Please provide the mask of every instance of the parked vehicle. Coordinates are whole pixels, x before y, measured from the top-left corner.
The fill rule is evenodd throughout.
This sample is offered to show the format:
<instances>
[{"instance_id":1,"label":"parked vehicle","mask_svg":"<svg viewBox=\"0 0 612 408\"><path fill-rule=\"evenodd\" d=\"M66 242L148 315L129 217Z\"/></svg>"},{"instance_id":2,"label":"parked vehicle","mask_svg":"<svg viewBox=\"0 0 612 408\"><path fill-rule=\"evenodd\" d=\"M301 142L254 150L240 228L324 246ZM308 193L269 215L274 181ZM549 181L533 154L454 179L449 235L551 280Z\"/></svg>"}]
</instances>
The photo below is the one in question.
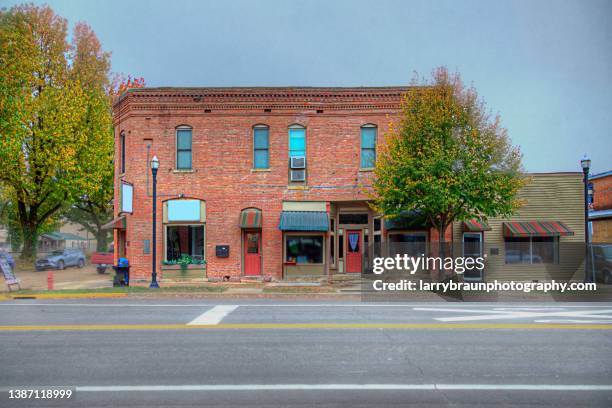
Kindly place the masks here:
<instances>
[{"instance_id":1,"label":"parked vehicle","mask_svg":"<svg viewBox=\"0 0 612 408\"><path fill-rule=\"evenodd\" d=\"M75 266L82 268L85 264L86 257L81 249L64 249L54 251L44 258L38 259L35 264L36 270L53 269L57 269L62 270L66 267L71 266Z\"/></svg>"},{"instance_id":2,"label":"parked vehicle","mask_svg":"<svg viewBox=\"0 0 612 408\"><path fill-rule=\"evenodd\" d=\"M90 260L91 264L96 264L96 269L99 274L104 274L107 268L108 267L113 265L114 257L114 253L112 250L108 252L97 252L93 253Z\"/></svg>"},{"instance_id":3,"label":"parked vehicle","mask_svg":"<svg viewBox=\"0 0 612 408\"><path fill-rule=\"evenodd\" d=\"M15 262L13 257L9 253L2 251L0 253L0 259L5 259L11 268L12 269L14 270L15 268Z\"/></svg>"},{"instance_id":4,"label":"parked vehicle","mask_svg":"<svg viewBox=\"0 0 612 408\"><path fill-rule=\"evenodd\" d=\"M594 245L592 249L593 253L594 264L596 279L598 282L602 282L606 284L612 284L612 245Z\"/></svg>"}]
</instances>

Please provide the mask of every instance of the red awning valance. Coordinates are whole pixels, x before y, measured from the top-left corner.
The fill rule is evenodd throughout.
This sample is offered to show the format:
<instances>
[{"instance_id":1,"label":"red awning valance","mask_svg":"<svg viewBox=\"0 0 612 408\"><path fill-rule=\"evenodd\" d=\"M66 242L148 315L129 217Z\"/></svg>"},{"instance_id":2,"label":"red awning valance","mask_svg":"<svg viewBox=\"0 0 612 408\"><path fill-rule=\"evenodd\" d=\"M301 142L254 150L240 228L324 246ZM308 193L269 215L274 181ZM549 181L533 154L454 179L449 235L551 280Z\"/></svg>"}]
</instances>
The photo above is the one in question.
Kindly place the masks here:
<instances>
[{"instance_id":1,"label":"red awning valance","mask_svg":"<svg viewBox=\"0 0 612 408\"><path fill-rule=\"evenodd\" d=\"M488 224L481 220L476 219L473 219L465 221L462 223L463 231L468 232L479 232L491 230L491 228Z\"/></svg>"},{"instance_id":2,"label":"red awning valance","mask_svg":"<svg viewBox=\"0 0 612 408\"><path fill-rule=\"evenodd\" d=\"M566 236L575 234L563 223L558 221L526 221L522 222L504 222L504 236L509 237L535 237L558 236Z\"/></svg>"}]
</instances>

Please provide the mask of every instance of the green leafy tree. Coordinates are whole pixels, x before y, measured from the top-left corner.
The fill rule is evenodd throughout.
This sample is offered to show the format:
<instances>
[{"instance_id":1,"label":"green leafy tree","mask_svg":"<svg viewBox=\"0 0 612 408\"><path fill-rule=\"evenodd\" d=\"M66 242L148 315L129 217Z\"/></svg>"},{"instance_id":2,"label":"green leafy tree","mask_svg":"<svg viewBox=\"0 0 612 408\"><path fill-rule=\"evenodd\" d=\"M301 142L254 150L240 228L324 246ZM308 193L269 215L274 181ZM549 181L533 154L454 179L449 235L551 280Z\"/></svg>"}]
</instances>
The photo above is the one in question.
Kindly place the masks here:
<instances>
[{"instance_id":1,"label":"green leafy tree","mask_svg":"<svg viewBox=\"0 0 612 408\"><path fill-rule=\"evenodd\" d=\"M0 182L4 185L6 194L15 207L15 216L20 226L23 240L22 258L32 260L36 257L37 240L44 226L81 196L95 194L105 176L105 169L112 157L113 145L108 75L110 67L109 54L101 51L92 31L85 24L78 24L75 28L72 45L67 42L67 22L46 6L21 5L0 13L0 148Z\"/></svg>"},{"instance_id":2,"label":"green leafy tree","mask_svg":"<svg viewBox=\"0 0 612 408\"><path fill-rule=\"evenodd\" d=\"M501 125L499 116L491 117L487 112L483 101L479 99L475 88L465 88L459 75L450 75L445 68L439 68L434 72L432 81L417 83L404 96L399 120L388 134L377 160L373 183L373 207L391 219L406 213L417 214L438 231L440 239L440 256L444 257L445 231L454 221L511 215L522 204L516 195L526 181L521 171L521 155L518 148L512 146L506 131Z\"/></svg>"}]
</instances>

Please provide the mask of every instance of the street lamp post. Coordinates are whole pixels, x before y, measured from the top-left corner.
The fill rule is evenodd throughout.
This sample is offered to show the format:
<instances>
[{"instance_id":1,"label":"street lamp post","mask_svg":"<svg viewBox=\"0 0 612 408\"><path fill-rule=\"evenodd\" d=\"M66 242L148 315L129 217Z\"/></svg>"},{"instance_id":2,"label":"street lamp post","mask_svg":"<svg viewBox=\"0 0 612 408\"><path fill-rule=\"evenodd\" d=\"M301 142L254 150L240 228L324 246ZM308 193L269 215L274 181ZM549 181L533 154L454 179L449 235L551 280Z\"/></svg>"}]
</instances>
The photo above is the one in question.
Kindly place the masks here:
<instances>
[{"instance_id":1,"label":"street lamp post","mask_svg":"<svg viewBox=\"0 0 612 408\"><path fill-rule=\"evenodd\" d=\"M156 264L156 194L157 174L159 167L159 161L156 155L151 159L152 183L152 249L152 271L150 288L160 288L157 281Z\"/></svg>"},{"instance_id":2,"label":"street lamp post","mask_svg":"<svg viewBox=\"0 0 612 408\"><path fill-rule=\"evenodd\" d=\"M584 197L584 222L585 244L585 276L584 281L587 282L591 281L592 278L589 273L590 271L590 263L589 248L590 240L588 224L589 222L588 195L589 172L591 161L589 157L585 154L580 163L583 171Z\"/></svg>"}]
</instances>

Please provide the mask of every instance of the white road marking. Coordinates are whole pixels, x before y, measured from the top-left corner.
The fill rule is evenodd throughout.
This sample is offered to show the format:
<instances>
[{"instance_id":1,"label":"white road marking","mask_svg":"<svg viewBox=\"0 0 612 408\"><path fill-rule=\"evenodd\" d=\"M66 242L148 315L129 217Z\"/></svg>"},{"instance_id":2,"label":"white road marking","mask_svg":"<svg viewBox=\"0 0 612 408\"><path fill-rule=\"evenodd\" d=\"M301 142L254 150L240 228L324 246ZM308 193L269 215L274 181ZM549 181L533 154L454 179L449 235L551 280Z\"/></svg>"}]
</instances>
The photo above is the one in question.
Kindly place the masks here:
<instances>
[{"instance_id":1,"label":"white road marking","mask_svg":"<svg viewBox=\"0 0 612 408\"><path fill-rule=\"evenodd\" d=\"M505 310L488 310L466 309L436 308L414 308L414 310L439 311L446 312L454 312L489 313L487 314L449 317L433 318L436 320L444 322L474 321L489 320L513 319L520 318L549 317L572 317L598 319L612 319L612 315L599 315L606 313L612 313L612 309L589 310L569 311L561 311L555 310L548 312L533 312L525 311L520 309L516 310L509 309Z\"/></svg>"},{"instance_id":2,"label":"white road marking","mask_svg":"<svg viewBox=\"0 0 612 408\"><path fill-rule=\"evenodd\" d=\"M543 320L536 320L533 322L540 323L556 323L583 324L606 324L610 323L610 321L594 320L581 320L573 319L575 320L569 319L547 319Z\"/></svg>"},{"instance_id":3,"label":"white road marking","mask_svg":"<svg viewBox=\"0 0 612 408\"><path fill-rule=\"evenodd\" d=\"M116 303L30 303L0 302L0 307L33 307L40 306L63 307L117 307L121 308L130 307L140 308L153 307L186 307L197 308L214 306L210 304L131 304L115 302ZM254 307L273 307L288 308L303 307L348 308L358 307L363 308L400 308L407 307L414 308L425 305L426 302L406 304L401 303L379 304L370 304L366 303L352 304L337 304L333 303L323 304L268 304L264 303L248 304L241 304L237 306ZM599 305L564 305L563 308L606 308L610 307L610 303ZM474 307L474 304L458 304L453 306L454 309L447 309L450 311L467 311L466 308L470 307ZM441 308L426 308L422 307L417 310L426 310L437 311ZM478 307L494 307L496 304L479 304ZM560 307L539 307L544 310L556 310ZM525 307L516 307L518 308L507 307L506 310L521 310ZM478 312L485 313L490 312L486 309L478 310ZM496 311L504 311L501 307ZM447 302L440 305L448 306ZM437 303L430 303L435 306Z\"/></svg>"},{"instance_id":4,"label":"white road marking","mask_svg":"<svg viewBox=\"0 0 612 408\"><path fill-rule=\"evenodd\" d=\"M214 325L218 324L229 314L235 310L240 306L236 305L217 305L202 314L187 324L190 325Z\"/></svg>"},{"instance_id":5,"label":"white road marking","mask_svg":"<svg viewBox=\"0 0 612 408\"><path fill-rule=\"evenodd\" d=\"M77 392L113 392L174 391L269 391L302 390L306 391L319 390L339 390L352 391L375 390L449 390L506 391L612 391L612 385L539 384L431 384L234 384L196 385L123 385L101 386L75 386Z\"/></svg>"}]
</instances>

